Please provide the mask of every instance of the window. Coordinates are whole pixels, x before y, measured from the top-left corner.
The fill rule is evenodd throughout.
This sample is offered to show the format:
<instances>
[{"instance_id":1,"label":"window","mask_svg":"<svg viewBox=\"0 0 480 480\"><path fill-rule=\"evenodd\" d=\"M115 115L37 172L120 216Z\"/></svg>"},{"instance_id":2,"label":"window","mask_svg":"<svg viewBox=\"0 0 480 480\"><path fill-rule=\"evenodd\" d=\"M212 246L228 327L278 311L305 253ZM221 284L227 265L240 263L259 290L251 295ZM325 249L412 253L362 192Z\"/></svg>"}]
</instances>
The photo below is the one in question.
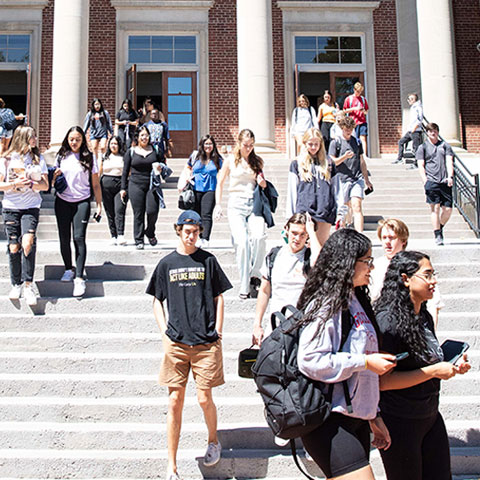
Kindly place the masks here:
<instances>
[{"instance_id":1,"label":"window","mask_svg":"<svg viewBox=\"0 0 480 480\"><path fill-rule=\"evenodd\" d=\"M348 36L344 37L336 36L323 36L319 37L313 36L297 36L295 39L295 63L322 64L362 64L362 56L361 37Z\"/></svg>"},{"instance_id":2,"label":"window","mask_svg":"<svg viewBox=\"0 0 480 480\"><path fill-rule=\"evenodd\" d=\"M179 64L196 64L196 36L129 36L128 55L128 63L156 63Z\"/></svg>"},{"instance_id":3,"label":"window","mask_svg":"<svg viewBox=\"0 0 480 480\"><path fill-rule=\"evenodd\" d=\"M28 63L30 58L30 35L0 35L0 63Z\"/></svg>"}]
</instances>

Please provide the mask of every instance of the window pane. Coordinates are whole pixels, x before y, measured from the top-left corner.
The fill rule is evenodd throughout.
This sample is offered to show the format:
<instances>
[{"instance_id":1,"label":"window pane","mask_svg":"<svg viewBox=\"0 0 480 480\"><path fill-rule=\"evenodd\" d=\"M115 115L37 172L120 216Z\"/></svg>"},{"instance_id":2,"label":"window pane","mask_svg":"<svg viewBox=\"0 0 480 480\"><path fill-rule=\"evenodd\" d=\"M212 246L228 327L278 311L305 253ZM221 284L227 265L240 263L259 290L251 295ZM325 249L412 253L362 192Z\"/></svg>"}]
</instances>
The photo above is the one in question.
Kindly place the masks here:
<instances>
[{"instance_id":1,"label":"window pane","mask_svg":"<svg viewBox=\"0 0 480 480\"><path fill-rule=\"evenodd\" d=\"M8 38L8 47L10 48L14 48L29 49L29 36L27 35L9 35Z\"/></svg>"},{"instance_id":2,"label":"window pane","mask_svg":"<svg viewBox=\"0 0 480 480\"><path fill-rule=\"evenodd\" d=\"M150 63L150 50L130 50L129 55L129 63Z\"/></svg>"},{"instance_id":3,"label":"window pane","mask_svg":"<svg viewBox=\"0 0 480 480\"><path fill-rule=\"evenodd\" d=\"M183 77L168 77L168 94L192 94L192 79Z\"/></svg>"},{"instance_id":4,"label":"window pane","mask_svg":"<svg viewBox=\"0 0 480 480\"><path fill-rule=\"evenodd\" d=\"M169 131L176 131L180 130L187 131L192 131L192 114L169 114L168 119Z\"/></svg>"},{"instance_id":5,"label":"window pane","mask_svg":"<svg viewBox=\"0 0 480 480\"><path fill-rule=\"evenodd\" d=\"M168 96L168 112L192 112L192 96Z\"/></svg>"},{"instance_id":6,"label":"window pane","mask_svg":"<svg viewBox=\"0 0 480 480\"><path fill-rule=\"evenodd\" d=\"M7 54L5 50L1 50L0 48L0 62L6 62L7 60Z\"/></svg>"},{"instance_id":7,"label":"window pane","mask_svg":"<svg viewBox=\"0 0 480 480\"><path fill-rule=\"evenodd\" d=\"M173 52L170 50L152 50L152 63L173 63Z\"/></svg>"},{"instance_id":8,"label":"window pane","mask_svg":"<svg viewBox=\"0 0 480 480\"><path fill-rule=\"evenodd\" d=\"M318 46L318 50L322 50L326 49L333 50L331 49L338 50L338 37L317 37Z\"/></svg>"},{"instance_id":9,"label":"window pane","mask_svg":"<svg viewBox=\"0 0 480 480\"><path fill-rule=\"evenodd\" d=\"M315 56L315 51L296 51L296 54L295 59L296 63L315 63L315 59L316 55Z\"/></svg>"},{"instance_id":10,"label":"window pane","mask_svg":"<svg viewBox=\"0 0 480 480\"><path fill-rule=\"evenodd\" d=\"M7 47L7 35L0 35L0 48L3 49Z\"/></svg>"},{"instance_id":11,"label":"window pane","mask_svg":"<svg viewBox=\"0 0 480 480\"><path fill-rule=\"evenodd\" d=\"M129 49L150 49L150 41L151 37L147 36L130 36L129 39Z\"/></svg>"},{"instance_id":12,"label":"window pane","mask_svg":"<svg viewBox=\"0 0 480 480\"><path fill-rule=\"evenodd\" d=\"M189 50L175 50L174 63L189 63L193 64L196 63L196 53L193 49L193 51Z\"/></svg>"},{"instance_id":13,"label":"window pane","mask_svg":"<svg viewBox=\"0 0 480 480\"><path fill-rule=\"evenodd\" d=\"M28 49L9 49L8 52L7 62L28 62L29 60L29 53Z\"/></svg>"},{"instance_id":14,"label":"window pane","mask_svg":"<svg viewBox=\"0 0 480 480\"><path fill-rule=\"evenodd\" d=\"M360 63L362 62L362 58L361 51L344 51L346 52L341 52L341 63Z\"/></svg>"},{"instance_id":15,"label":"window pane","mask_svg":"<svg viewBox=\"0 0 480 480\"><path fill-rule=\"evenodd\" d=\"M164 49L169 50L173 49L173 36L153 36L152 39L152 48L155 49Z\"/></svg>"},{"instance_id":16,"label":"window pane","mask_svg":"<svg viewBox=\"0 0 480 480\"><path fill-rule=\"evenodd\" d=\"M175 44L175 49L194 50L196 49L196 38L193 36L177 36L174 38Z\"/></svg>"},{"instance_id":17,"label":"window pane","mask_svg":"<svg viewBox=\"0 0 480 480\"><path fill-rule=\"evenodd\" d=\"M316 46L316 37L311 37L297 36L299 37L295 37L295 49L298 50L315 50Z\"/></svg>"},{"instance_id":18,"label":"window pane","mask_svg":"<svg viewBox=\"0 0 480 480\"><path fill-rule=\"evenodd\" d=\"M322 51L317 54L315 63L339 63L339 58L338 51L334 51L326 50L327 51Z\"/></svg>"},{"instance_id":19,"label":"window pane","mask_svg":"<svg viewBox=\"0 0 480 480\"><path fill-rule=\"evenodd\" d=\"M361 50L361 41L360 37L340 37L340 47L341 49L350 50Z\"/></svg>"}]
</instances>

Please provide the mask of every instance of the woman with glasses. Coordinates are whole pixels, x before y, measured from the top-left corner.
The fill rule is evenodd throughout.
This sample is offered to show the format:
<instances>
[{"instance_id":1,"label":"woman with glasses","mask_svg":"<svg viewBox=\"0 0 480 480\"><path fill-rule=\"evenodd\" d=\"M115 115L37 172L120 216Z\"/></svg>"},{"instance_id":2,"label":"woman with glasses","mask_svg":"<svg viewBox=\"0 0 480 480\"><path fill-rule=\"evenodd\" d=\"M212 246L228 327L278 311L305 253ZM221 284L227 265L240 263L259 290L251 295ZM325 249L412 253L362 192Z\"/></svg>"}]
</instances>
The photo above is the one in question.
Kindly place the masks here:
<instances>
[{"instance_id":1,"label":"woman with glasses","mask_svg":"<svg viewBox=\"0 0 480 480\"><path fill-rule=\"evenodd\" d=\"M230 176L228 207L228 219L235 249L238 268L240 275L240 287L239 298L244 299L250 298L250 290L256 290L260 285L261 274L260 269L266 253L265 230L265 224L264 217L253 214L253 203L254 191L258 183L261 188L266 188L266 182L263 172L264 161L254 152L255 136L251 130L245 129L239 133L233 155L226 159L219 174L215 197L214 218L219 219L222 213L221 202L223 188L226 178Z\"/></svg>"},{"instance_id":2,"label":"woman with glasses","mask_svg":"<svg viewBox=\"0 0 480 480\"><path fill-rule=\"evenodd\" d=\"M426 302L431 299L437 283L433 267L427 255L416 251L401 251L394 256L388 267L380 297L374 306L383 340L382 349L394 355L406 352L408 356L397 364L395 368L380 378L380 412L392 439L391 447L381 453L388 480L423 480L428 479L451 480L450 455L448 437L443 419L439 411L440 380L447 380L458 374L465 374L471 368L465 354L457 365L444 361L443 352L436 337L432 318L426 307Z\"/></svg>"},{"instance_id":3,"label":"woman with glasses","mask_svg":"<svg viewBox=\"0 0 480 480\"><path fill-rule=\"evenodd\" d=\"M344 228L331 235L324 245L308 278L297 305L305 313L297 325L301 329L297 359L300 371L309 378L322 382L327 396L332 384L332 412L323 424L302 438L303 446L329 479L340 477L344 479L369 480L375 479L369 463L370 443L370 430L374 433L373 445L382 449L389 449L390 437L381 418L377 415L379 396L379 375L383 375L395 366L395 356L379 353L378 329L368 296L368 285L373 265L371 241L364 235L352 229Z\"/></svg>"}]
</instances>

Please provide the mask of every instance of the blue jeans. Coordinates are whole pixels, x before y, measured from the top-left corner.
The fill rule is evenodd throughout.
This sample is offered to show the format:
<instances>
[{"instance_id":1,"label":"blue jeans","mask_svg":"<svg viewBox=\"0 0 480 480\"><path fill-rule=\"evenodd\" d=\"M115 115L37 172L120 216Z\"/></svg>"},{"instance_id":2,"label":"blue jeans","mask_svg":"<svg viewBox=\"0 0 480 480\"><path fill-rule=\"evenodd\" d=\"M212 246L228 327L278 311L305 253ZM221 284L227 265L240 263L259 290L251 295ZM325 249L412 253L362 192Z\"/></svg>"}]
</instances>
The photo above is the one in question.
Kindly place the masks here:
<instances>
[{"instance_id":1,"label":"blue jeans","mask_svg":"<svg viewBox=\"0 0 480 480\"><path fill-rule=\"evenodd\" d=\"M261 278L260 269L264 260L266 252L266 243L265 222L263 217L253 215L253 198L249 199L231 194L228 203L228 219L231 232L232 238L236 253L236 258L240 276L240 294L248 294L250 287L250 278L253 277Z\"/></svg>"}]
</instances>

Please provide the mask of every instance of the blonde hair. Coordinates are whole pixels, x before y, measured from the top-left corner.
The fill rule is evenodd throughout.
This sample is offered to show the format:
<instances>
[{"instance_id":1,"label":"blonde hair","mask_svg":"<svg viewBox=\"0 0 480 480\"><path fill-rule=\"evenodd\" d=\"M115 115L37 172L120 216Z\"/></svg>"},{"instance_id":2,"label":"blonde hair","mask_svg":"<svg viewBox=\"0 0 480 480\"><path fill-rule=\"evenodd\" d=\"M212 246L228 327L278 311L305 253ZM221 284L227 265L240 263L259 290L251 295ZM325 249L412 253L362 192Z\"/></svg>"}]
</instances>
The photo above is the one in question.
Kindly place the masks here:
<instances>
[{"instance_id":1,"label":"blonde hair","mask_svg":"<svg viewBox=\"0 0 480 480\"><path fill-rule=\"evenodd\" d=\"M246 140L250 140L255 141L255 137L253 132L249 129L244 129L240 131L240 132L233 150L233 155L235 166L238 166L241 160L241 152L242 142ZM263 168L263 160L255 154L254 149L252 149L247 159L249 166L257 175L262 172Z\"/></svg>"},{"instance_id":2,"label":"blonde hair","mask_svg":"<svg viewBox=\"0 0 480 480\"><path fill-rule=\"evenodd\" d=\"M393 218L378 221L377 236L381 242L382 238L382 232L383 228L388 228L392 230L396 235L400 241L404 244L404 250L406 247L408 242L409 236L409 230L406 224L401 220Z\"/></svg>"},{"instance_id":3,"label":"blonde hair","mask_svg":"<svg viewBox=\"0 0 480 480\"><path fill-rule=\"evenodd\" d=\"M300 94L297 98L297 107L300 107L300 103L302 99L303 100L305 101L307 106L306 108L308 108L310 107L310 103L308 97L304 94Z\"/></svg>"},{"instance_id":4,"label":"blonde hair","mask_svg":"<svg viewBox=\"0 0 480 480\"><path fill-rule=\"evenodd\" d=\"M39 152L37 147L32 148L30 145L30 139L37 135L33 127L20 125L16 128L13 135L11 143L8 149L4 154L5 157L9 155L13 152L19 153L20 155L24 155L31 152L32 158L32 163L36 165L40 164Z\"/></svg>"},{"instance_id":5,"label":"blonde hair","mask_svg":"<svg viewBox=\"0 0 480 480\"><path fill-rule=\"evenodd\" d=\"M316 128L310 128L305 133L302 139L302 148L300 154L297 159L299 172L301 180L305 182L311 182L313 179L313 173L315 166L318 167L318 170L327 181L331 179L331 174L328 163L322 133ZM306 142L314 138L318 139L320 142L320 147L314 158L310 155L306 147Z\"/></svg>"}]
</instances>

